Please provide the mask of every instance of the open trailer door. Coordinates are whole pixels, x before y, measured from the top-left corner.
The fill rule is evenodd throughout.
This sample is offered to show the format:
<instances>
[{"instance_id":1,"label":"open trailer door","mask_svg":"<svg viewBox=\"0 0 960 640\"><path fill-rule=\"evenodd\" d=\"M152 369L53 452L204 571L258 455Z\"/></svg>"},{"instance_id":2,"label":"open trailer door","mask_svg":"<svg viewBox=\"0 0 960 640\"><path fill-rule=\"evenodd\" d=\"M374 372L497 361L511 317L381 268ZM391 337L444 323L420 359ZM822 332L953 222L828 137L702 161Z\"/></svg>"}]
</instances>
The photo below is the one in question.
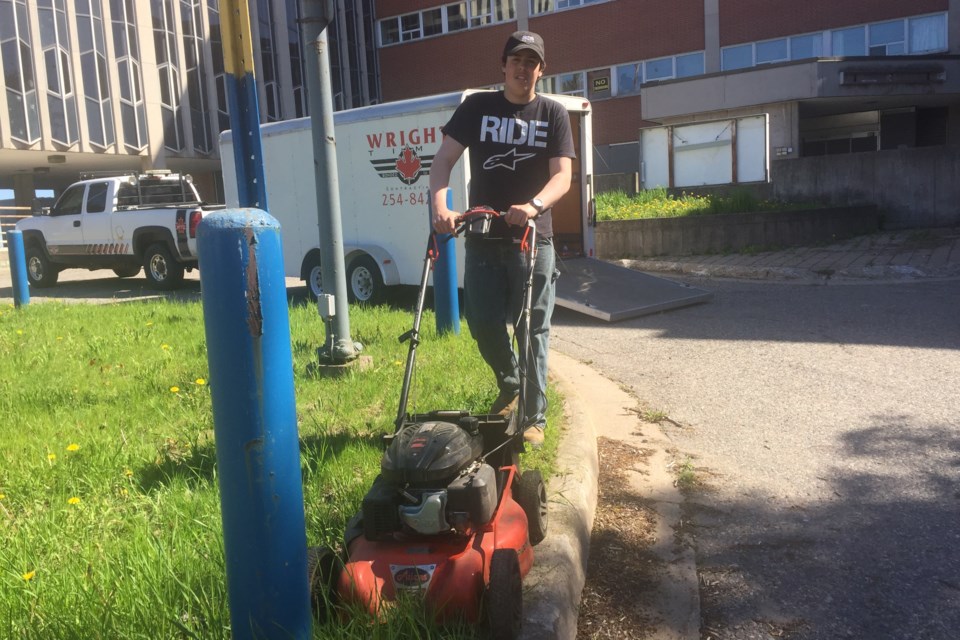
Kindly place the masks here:
<instances>
[{"instance_id":1,"label":"open trailer door","mask_svg":"<svg viewBox=\"0 0 960 640\"><path fill-rule=\"evenodd\" d=\"M574 258L558 258L558 268L561 274L557 283L556 304L606 321L617 321L705 302L712 298L711 292L609 263L595 258L578 257Z\"/></svg>"}]
</instances>

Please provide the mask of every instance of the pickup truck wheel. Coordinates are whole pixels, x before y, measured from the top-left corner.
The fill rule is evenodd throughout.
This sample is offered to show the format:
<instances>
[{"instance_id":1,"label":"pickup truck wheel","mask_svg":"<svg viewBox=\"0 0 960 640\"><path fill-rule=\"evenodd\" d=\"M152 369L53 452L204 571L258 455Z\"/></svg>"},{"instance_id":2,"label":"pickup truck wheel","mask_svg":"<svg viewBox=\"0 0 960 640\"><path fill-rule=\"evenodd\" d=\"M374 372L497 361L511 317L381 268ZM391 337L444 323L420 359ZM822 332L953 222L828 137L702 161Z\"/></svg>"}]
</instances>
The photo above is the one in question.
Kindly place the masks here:
<instances>
[{"instance_id":1,"label":"pickup truck wheel","mask_svg":"<svg viewBox=\"0 0 960 640\"><path fill-rule=\"evenodd\" d=\"M117 268L113 269L114 273L120 278L129 278L138 275L141 269L141 266L130 266L128 267Z\"/></svg>"},{"instance_id":2,"label":"pickup truck wheel","mask_svg":"<svg viewBox=\"0 0 960 640\"><path fill-rule=\"evenodd\" d=\"M27 270L27 277L30 285L40 288L50 287L57 283L59 273L58 269L48 260L43 249L35 245L32 245L25 250L25 258Z\"/></svg>"},{"instance_id":3,"label":"pickup truck wheel","mask_svg":"<svg viewBox=\"0 0 960 640\"><path fill-rule=\"evenodd\" d=\"M364 255L358 257L352 261L347 271L348 297L351 302L359 303L365 305L374 305L380 303L384 296L385 285L376 262L370 256Z\"/></svg>"},{"instance_id":4,"label":"pickup truck wheel","mask_svg":"<svg viewBox=\"0 0 960 640\"><path fill-rule=\"evenodd\" d=\"M171 253L165 245L158 243L149 247L144 255L144 269L148 282L154 287L161 290L169 290L175 288L183 281L184 273L184 267L174 259Z\"/></svg>"}]
</instances>

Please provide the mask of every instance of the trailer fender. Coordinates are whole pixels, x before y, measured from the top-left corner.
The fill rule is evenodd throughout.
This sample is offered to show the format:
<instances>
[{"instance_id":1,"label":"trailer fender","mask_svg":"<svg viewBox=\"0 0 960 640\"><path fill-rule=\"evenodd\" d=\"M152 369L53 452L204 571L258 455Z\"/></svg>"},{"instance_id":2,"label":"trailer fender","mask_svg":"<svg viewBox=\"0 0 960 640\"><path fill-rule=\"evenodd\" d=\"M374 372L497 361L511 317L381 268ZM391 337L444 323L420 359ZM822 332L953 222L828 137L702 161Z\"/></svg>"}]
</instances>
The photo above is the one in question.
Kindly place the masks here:
<instances>
[{"instance_id":1,"label":"trailer fender","mask_svg":"<svg viewBox=\"0 0 960 640\"><path fill-rule=\"evenodd\" d=\"M385 286L392 286L400 284L400 277L396 262L389 252L380 246L376 245L362 244L364 245L345 245L345 264L348 265L357 257L364 254L369 255L376 263L379 268L382 279Z\"/></svg>"}]
</instances>

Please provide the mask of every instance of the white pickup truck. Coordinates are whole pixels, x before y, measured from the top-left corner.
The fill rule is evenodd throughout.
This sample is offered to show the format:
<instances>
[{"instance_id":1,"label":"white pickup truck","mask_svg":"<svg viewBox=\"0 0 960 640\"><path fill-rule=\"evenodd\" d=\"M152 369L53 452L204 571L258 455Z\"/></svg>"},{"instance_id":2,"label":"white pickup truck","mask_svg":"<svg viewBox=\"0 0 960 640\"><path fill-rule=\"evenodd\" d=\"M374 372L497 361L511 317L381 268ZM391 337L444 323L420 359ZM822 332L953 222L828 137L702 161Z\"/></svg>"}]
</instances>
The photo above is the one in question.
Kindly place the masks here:
<instances>
[{"instance_id":1,"label":"white pickup truck","mask_svg":"<svg viewBox=\"0 0 960 640\"><path fill-rule=\"evenodd\" d=\"M155 288L165 290L175 288L182 282L185 270L190 271L198 265L196 232L199 222L209 209L202 202L189 176L160 171L141 174L93 178L77 182L64 191L52 208L39 215L19 221L15 227L23 234L28 281L35 287L49 287L56 283L60 271L68 268L111 269L121 278L136 276L142 267L150 284Z\"/></svg>"}]
</instances>

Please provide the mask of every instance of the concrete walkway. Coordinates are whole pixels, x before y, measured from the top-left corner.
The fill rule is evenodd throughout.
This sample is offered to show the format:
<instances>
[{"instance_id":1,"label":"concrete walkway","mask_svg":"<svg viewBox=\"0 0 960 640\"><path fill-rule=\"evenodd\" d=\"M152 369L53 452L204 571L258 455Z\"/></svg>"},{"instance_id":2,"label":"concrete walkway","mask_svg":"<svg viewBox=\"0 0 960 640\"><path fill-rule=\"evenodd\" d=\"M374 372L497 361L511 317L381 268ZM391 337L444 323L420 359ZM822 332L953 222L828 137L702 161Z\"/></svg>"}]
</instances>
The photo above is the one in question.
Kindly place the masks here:
<instances>
[{"instance_id":1,"label":"concrete walkway","mask_svg":"<svg viewBox=\"0 0 960 640\"><path fill-rule=\"evenodd\" d=\"M617 263L640 271L708 277L789 280L816 282L851 280L909 280L960 276L960 227L950 228L924 229L877 233L823 246L800 247L768 252L663 257L621 260Z\"/></svg>"}]
</instances>

